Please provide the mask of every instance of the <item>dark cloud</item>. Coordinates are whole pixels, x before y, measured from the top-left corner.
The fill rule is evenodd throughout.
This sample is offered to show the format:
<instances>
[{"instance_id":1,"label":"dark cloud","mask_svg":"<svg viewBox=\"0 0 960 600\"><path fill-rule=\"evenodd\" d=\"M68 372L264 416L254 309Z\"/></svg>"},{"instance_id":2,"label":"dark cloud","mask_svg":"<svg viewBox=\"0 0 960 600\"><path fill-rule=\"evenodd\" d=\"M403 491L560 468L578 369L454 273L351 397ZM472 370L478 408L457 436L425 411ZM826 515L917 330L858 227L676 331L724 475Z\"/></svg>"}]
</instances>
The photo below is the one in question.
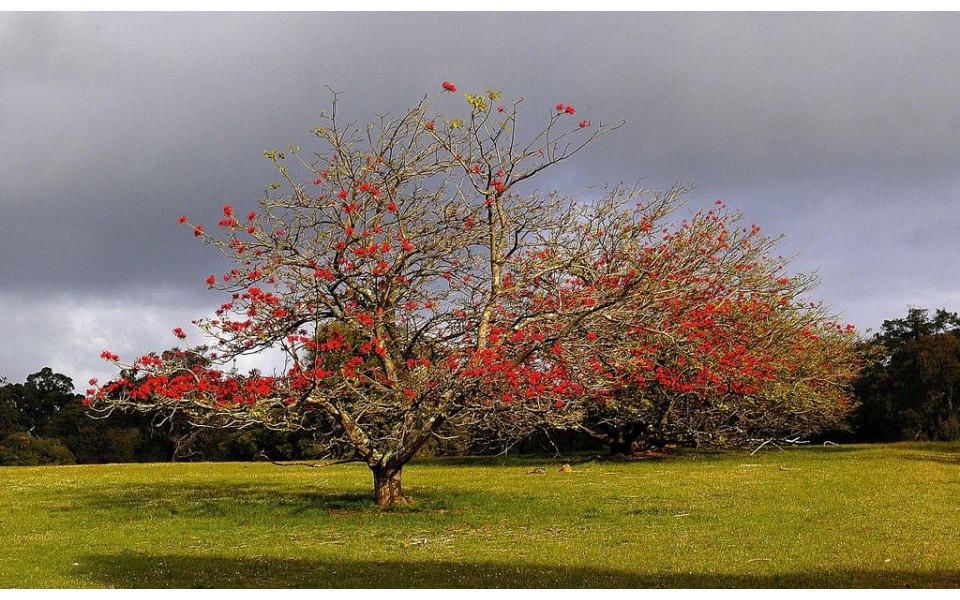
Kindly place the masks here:
<instances>
[{"instance_id":1,"label":"dark cloud","mask_svg":"<svg viewBox=\"0 0 960 600\"><path fill-rule=\"evenodd\" d=\"M157 314L181 320L193 309L198 317L219 301L203 294L201 278L226 266L174 223L181 213L210 223L224 203L251 207L274 175L261 150L296 143L308 146L316 115L331 99L327 85L343 93L343 111L363 121L378 112L402 110L448 78L464 89L502 88L508 98L523 96L527 119L543 119L556 102L573 103L587 119L628 122L544 183L570 192L592 184L639 180L658 188L680 181L696 182L696 203L723 198L772 233L784 232L783 253L797 256L795 266L822 274L819 295L861 328L901 315L909 304L960 309L960 262L954 233L960 221L960 77L960 16L952 14L255 14L5 14L0 15L0 283L6 320L0 322L9 349L0 353L0 373L17 379L56 356L65 369L96 371L99 339L79 329L69 342L57 332L82 323L143 323L120 333L118 344L140 351L155 347L169 331Z\"/></svg>"}]
</instances>

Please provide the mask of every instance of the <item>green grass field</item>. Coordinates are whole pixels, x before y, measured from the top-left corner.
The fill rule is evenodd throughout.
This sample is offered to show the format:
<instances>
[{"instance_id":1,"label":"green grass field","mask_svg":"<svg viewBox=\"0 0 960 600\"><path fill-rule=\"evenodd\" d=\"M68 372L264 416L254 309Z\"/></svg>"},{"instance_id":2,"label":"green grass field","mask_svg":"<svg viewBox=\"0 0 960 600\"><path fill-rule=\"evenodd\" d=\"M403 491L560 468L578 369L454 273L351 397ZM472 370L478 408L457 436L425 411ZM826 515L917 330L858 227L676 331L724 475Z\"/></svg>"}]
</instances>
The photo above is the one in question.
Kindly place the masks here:
<instances>
[{"instance_id":1,"label":"green grass field","mask_svg":"<svg viewBox=\"0 0 960 600\"><path fill-rule=\"evenodd\" d=\"M574 473L559 473L560 464L545 460L438 460L414 462L404 470L404 489L420 501L414 508L379 512L371 501L371 477L364 465L350 464L314 468L265 464L153 464L0 469L0 587L874 587L960 587L960 444L900 444L881 446L809 447L748 457L746 453L700 454L625 462L574 463ZM534 466L544 466L546 474L527 474Z\"/></svg>"}]
</instances>

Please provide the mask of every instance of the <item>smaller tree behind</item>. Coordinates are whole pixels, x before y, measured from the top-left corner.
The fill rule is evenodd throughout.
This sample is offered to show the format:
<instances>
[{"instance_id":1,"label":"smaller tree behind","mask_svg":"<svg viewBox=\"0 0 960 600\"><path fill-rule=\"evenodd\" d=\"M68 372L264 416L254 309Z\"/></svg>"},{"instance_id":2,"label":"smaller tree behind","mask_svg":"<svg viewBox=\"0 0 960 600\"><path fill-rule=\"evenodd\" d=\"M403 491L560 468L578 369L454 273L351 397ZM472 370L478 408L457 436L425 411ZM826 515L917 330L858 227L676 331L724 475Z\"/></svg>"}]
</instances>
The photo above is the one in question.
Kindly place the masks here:
<instances>
[{"instance_id":1,"label":"smaller tree behind","mask_svg":"<svg viewBox=\"0 0 960 600\"><path fill-rule=\"evenodd\" d=\"M628 454L643 447L675 443L722 446L774 438L793 438L846 427L846 420L852 409L850 386L857 371L854 327L837 325L821 305L803 299L817 283L812 275L785 276L788 261L773 254L778 240L762 235L758 226L743 226L740 213L729 213L719 200L712 210L698 212L672 229L667 228L641 248L618 248L610 252L609 260L632 264L647 282L640 293L599 319L584 323L578 337L580 372L597 401L585 406L580 428L609 446L613 452Z\"/></svg>"}]
</instances>

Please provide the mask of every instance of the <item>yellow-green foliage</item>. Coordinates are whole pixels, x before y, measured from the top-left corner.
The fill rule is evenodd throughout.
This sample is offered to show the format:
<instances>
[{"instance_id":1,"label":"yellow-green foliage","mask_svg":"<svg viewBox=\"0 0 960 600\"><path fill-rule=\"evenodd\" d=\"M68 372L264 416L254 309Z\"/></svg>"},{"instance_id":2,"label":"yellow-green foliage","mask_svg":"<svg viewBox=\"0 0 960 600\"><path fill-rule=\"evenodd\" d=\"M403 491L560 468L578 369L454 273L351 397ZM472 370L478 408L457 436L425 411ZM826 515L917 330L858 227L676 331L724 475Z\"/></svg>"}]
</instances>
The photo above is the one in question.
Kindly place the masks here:
<instances>
[{"instance_id":1,"label":"yellow-green foliage","mask_svg":"<svg viewBox=\"0 0 960 600\"><path fill-rule=\"evenodd\" d=\"M545 461L442 460L415 462L404 470L404 485L420 504L392 512L378 512L369 496L370 472L356 464L314 468L265 464L169 464L0 468L0 587L753 587L958 587L960 579L960 444L899 445L808 448L759 454L700 454L629 462L573 463L573 473L560 473L560 463Z\"/></svg>"}]
</instances>

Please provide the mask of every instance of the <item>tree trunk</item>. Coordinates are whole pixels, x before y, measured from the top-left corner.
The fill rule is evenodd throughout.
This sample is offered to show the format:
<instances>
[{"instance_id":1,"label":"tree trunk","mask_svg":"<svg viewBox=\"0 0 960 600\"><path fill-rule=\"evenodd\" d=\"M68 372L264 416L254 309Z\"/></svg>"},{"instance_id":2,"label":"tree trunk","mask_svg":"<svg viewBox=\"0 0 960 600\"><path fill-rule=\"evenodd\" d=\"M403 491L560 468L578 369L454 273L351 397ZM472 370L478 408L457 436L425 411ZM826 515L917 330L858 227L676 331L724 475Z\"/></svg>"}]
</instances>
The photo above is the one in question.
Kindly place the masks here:
<instances>
[{"instance_id":1,"label":"tree trunk","mask_svg":"<svg viewBox=\"0 0 960 600\"><path fill-rule=\"evenodd\" d=\"M388 508L400 504L411 504L412 500L404 495L401 486L401 480L402 466L398 467L386 467L377 465L371 468L373 472L374 480L374 489L377 506L381 508Z\"/></svg>"}]
</instances>

